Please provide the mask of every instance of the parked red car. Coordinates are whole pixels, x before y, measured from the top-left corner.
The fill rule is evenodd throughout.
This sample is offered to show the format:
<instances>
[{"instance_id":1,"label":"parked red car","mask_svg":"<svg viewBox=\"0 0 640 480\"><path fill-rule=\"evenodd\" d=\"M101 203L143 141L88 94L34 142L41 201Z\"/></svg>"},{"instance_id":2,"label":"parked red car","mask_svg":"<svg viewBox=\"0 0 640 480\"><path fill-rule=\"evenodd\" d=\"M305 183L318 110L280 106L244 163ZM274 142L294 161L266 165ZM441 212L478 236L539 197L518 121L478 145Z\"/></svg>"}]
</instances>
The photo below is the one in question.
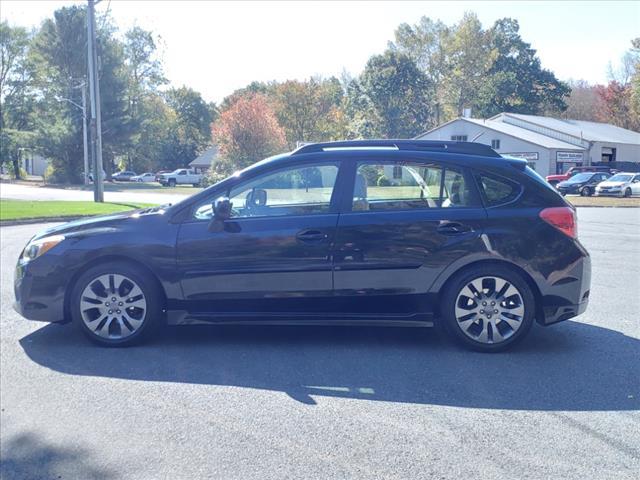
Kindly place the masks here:
<instances>
[{"instance_id":1,"label":"parked red car","mask_svg":"<svg viewBox=\"0 0 640 480\"><path fill-rule=\"evenodd\" d=\"M605 172L611 174L617 173L617 170L608 167L600 166L584 166L580 167L571 167L566 173L546 176L545 178L548 183L554 186L563 181L567 180L573 176L579 173L586 172Z\"/></svg>"}]
</instances>

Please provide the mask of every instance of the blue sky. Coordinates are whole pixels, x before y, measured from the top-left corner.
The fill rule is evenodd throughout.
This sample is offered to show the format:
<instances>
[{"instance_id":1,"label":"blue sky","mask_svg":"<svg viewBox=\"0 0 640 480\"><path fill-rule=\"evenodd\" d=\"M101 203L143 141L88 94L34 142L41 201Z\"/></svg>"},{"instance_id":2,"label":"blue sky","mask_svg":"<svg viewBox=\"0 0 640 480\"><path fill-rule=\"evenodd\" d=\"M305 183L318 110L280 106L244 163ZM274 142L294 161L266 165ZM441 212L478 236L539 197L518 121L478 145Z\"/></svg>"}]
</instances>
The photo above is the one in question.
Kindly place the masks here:
<instances>
[{"instance_id":1,"label":"blue sky","mask_svg":"<svg viewBox=\"0 0 640 480\"><path fill-rule=\"evenodd\" d=\"M224 96L254 80L304 79L312 75L339 75L344 70L354 75L360 72L369 57L384 50L396 27L402 22L415 23L423 15L452 24L458 21L466 10L477 13L484 26L489 27L497 18L512 17L519 21L523 38L536 48L543 65L562 79L584 79L593 83L606 82L609 63L616 65L634 37L640 36L640 2L589 1L569 2L552 1L456 2L271 2L141 1L103 0L96 9L103 12L108 8L121 30L137 25L155 31L162 37L164 45L163 55L167 76L173 85L185 84L200 91L207 100L220 101ZM79 2L61 1L26 1L2 0L0 16L11 24L35 26L61 6Z\"/></svg>"}]
</instances>

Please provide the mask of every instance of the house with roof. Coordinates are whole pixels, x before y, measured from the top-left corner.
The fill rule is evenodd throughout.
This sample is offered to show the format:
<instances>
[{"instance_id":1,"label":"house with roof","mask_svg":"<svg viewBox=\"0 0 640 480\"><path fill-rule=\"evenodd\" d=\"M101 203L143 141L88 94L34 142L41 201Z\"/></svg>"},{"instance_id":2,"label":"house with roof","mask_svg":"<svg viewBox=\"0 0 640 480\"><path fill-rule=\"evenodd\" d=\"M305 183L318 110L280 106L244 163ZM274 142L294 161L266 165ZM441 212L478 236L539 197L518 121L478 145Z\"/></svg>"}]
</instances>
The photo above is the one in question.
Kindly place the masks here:
<instances>
[{"instance_id":1,"label":"house with roof","mask_svg":"<svg viewBox=\"0 0 640 480\"><path fill-rule=\"evenodd\" d=\"M603 123L510 113L502 113L488 119L461 117L434 128L416 137L417 139L436 140L470 141L487 144L502 155L526 159L531 167L543 176L566 172L571 166L605 165L610 164L615 168L640 171L640 133Z\"/></svg>"},{"instance_id":2,"label":"house with roof","mask_svg":"<svg viewBox=\"0 0 640 480\"><path fill-rule=\"evenodd\" d=\"M214 145L204 150L199 156L189 163L188 167L194 170L198 173L204 173L211 167L212 163L216 161L218 156L218 147Z\"/></svg>"}]
</instances>

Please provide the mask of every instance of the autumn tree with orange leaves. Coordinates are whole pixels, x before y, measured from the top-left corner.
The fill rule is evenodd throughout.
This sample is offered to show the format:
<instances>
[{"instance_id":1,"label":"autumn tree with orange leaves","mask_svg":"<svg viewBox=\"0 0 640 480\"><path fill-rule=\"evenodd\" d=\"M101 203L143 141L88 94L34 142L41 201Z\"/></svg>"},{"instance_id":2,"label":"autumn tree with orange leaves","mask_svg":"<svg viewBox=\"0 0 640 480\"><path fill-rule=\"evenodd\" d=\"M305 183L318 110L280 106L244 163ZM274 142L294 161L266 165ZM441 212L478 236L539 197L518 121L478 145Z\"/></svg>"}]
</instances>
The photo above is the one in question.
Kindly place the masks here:
<instances>
[{"instance_id":1,"label":"autumn tree with orange leaves","mask_svg":"<svg viewBox=\"0 0 640 480\"><path fill-rule=\"evenodd\" d=\"M214 182L219 180L238 170L266 157L286 150L286 143L285 132L279 124L275 114L265 96L261 94L254 94L238 98L229 108L224 111L213 125L212 130L212 139L219 149L219 159L212 165L210 180Z\"/></svg>"}]
</instances>

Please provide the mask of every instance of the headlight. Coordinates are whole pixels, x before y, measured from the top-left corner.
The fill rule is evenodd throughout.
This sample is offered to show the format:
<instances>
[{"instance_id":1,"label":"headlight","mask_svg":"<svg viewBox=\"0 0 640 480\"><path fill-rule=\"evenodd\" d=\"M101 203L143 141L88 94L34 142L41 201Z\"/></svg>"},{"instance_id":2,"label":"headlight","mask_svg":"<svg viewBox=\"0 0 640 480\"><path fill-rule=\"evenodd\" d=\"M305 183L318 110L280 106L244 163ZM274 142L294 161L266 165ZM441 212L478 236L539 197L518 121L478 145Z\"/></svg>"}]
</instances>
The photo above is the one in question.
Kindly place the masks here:
<instances>
[{"instance_id":1,"label":"headlight","mask_svg":"<svg viewBox=\"0 0 640 480\"><path fill-rule=\"evenodd\" d=\"M25 261L32 261L45 253L54 247L65 239L65 235L53 235L55 236L44 237L30 242L25 248L22 255L22 259Z\"/></svg>"}]
</instances>

